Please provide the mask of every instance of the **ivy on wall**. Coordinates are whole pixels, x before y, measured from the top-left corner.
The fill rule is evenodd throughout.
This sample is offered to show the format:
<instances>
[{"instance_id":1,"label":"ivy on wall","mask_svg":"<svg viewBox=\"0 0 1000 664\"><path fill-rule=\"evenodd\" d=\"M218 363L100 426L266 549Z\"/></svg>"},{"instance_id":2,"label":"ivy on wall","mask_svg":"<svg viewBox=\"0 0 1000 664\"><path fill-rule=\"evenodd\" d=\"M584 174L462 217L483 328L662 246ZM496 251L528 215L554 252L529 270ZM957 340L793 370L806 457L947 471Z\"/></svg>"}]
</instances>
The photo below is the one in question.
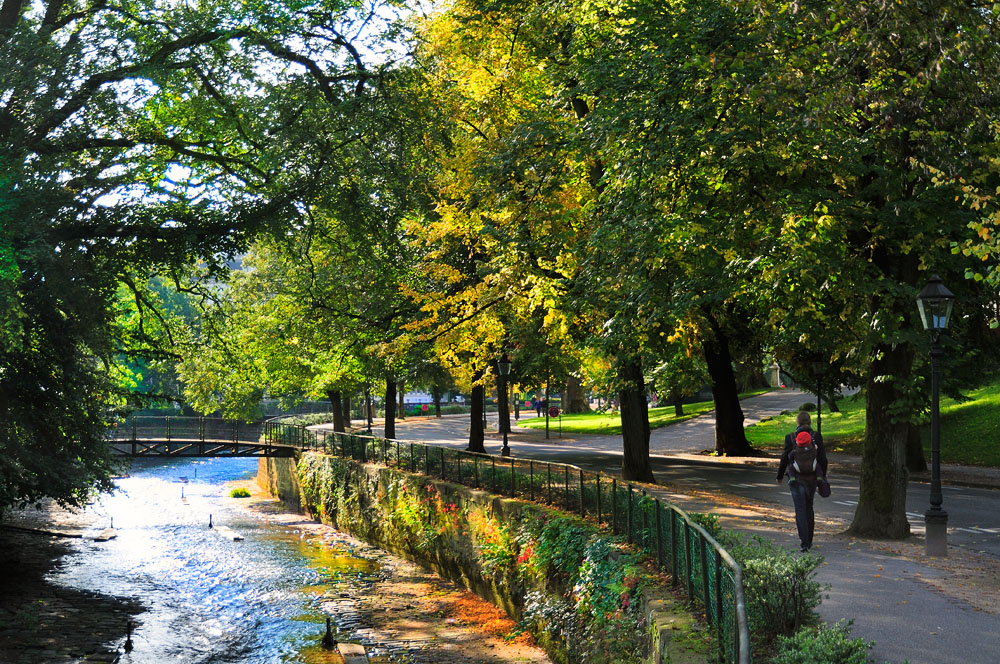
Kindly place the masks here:
<instances>
[{"instance_id":1,"label":"ivy on wall","mask_svg":"<svg viewBox=\"0 0 1000 664\"><path fill-rule=\"evenodd\" d=\"M390 469L365 468L339 458L306 453L297 465L304 505L313 515L391 550L404 553L440 571L455 572L478 591L487 586L495 600L518 618L521 629L531 631L555 661L593 664L643 661L649 647L642 600L643 588L656 580L619 538L612 537L586 521L542 506L499 498L443 482Z\"/></svg>"}]
</instances>

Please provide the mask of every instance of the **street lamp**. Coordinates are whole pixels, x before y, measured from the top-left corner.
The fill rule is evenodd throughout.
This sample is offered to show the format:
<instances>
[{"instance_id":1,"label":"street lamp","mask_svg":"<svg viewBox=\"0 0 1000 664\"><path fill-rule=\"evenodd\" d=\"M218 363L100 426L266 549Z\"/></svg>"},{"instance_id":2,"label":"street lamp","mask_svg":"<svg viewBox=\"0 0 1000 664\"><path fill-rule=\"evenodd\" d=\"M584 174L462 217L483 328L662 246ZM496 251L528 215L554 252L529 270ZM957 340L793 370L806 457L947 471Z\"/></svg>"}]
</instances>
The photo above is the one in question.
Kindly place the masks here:
<instances>
[{"instance_id":1,"label":"street lamp","mask_svg":"<svg viewBox=\"0 0 1000 664\"><path fill-rule=\"evenodd\" d=\"M501 456L510 456L510 450L508 444L508 431L509 427L502 425L502 419L499 410L500 407L506 408L507 402L507 378L510 374L511 364L509 357L505 354L498 362L499 373L503 377L502 386L503 392L501 402L498 406L498 416L503 435L503 445L501 451Z\"/></svg>"},{"instance_id":2,"label":"street lamp","mask_svg":"<svg viewBox=\"0 0 1000 664\"><path fill-rule=\"evenodd\" d=\"M938 275L934 273L916 299L921 321L925 330L931 332L931 347L932 403L932 473L930 499L930 508L925 514L926 536L926 555L947 557L947 514L941 507L943 501L940 478L940 429L939 406L939 359L943 354L939 341L942 332L947 328L955 298L954 294L945 287Z\"/></svg>"}]
</instances>

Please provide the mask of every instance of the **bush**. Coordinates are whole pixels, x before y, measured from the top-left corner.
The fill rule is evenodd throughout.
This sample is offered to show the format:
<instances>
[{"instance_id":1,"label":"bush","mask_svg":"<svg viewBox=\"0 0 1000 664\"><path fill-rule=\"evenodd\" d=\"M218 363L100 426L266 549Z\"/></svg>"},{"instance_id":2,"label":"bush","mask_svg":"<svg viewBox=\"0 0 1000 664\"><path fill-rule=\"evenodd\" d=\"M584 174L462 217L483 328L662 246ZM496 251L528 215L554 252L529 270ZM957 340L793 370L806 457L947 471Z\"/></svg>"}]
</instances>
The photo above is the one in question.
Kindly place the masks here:
<instances>
[{"instance_id":1,"label":"bush","mask_svg":"<svg viewBox=\"0 0 1000 664\"><path fill-rule=\"evenodd\" d=\"M816 404L812 402L805 402L799 407L799 411L805 411L810 412L816 410Z\"/></svg>"},{"instance_id":2,"label":"bush","mask_svg":"<svg viewBox=\"0 0 1000 664\"><path fill-rule=\"evenodd\" d=\"M235 488L230 491L230 497L235 498L243 498L250 497L251 493L247 489L243 488Z\"/></svg>"},{"instance_id":3,"label":"bush","mask_svg":"<svg viewBox=\"0 0 1000 664\"><path fill-rule=\"evenodd\" d=\"M719 515L708 513L690 512L688 515L694 523L703 528L709 535L718 540L722 530Z\"/></svg>"},{"instance_id":4,"label":"bush","mask_svg":"<svg viewBox=\"0 0 1000 664\"><path fill-rule=\"evenodd\" d=\"M841 621L831 628L821 627L813 629L805 629L789 637L781 636L778 640L778 654L771 660L773 664L869 664L867 654L873 644L860 638L850 639L850 632L853 621Z\"/></svg>"},{"instance_id":5,"label":"bush","mask_svg":"<svg viewBox=\"0 0 1000 664\"><path fill-rule=\"evenodd\" d=\"M816 570L823 562L822 556L811 554L794 554L759 536L751 538L725 531L721 535L720 540L741 566L743 571L746 606L756 648L763 651L769 650L777 636L790 636L801 628L818 624L819 618L815 610L822 601L822 592L828 588L815 581Z\"/></svg>"}]
</instances>

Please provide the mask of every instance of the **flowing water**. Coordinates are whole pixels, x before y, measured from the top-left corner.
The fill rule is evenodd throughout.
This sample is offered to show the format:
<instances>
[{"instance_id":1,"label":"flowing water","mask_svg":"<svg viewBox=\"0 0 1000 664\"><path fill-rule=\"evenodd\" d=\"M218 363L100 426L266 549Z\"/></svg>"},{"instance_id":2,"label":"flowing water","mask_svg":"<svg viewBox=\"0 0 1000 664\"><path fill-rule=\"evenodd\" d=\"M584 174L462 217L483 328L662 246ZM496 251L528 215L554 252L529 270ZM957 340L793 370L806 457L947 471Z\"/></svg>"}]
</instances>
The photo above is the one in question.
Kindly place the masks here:
<instances>
[{"instance_id":1,"label":"flowing water","mask_svg":"<svg viewBox=\"0 0 1000 664\"><path fill-rule=\"evenodd\" d=\"M324 597L342 598L370 590L381 579L378 560L346 538L306 536L302 531L276 524L232 506L225 482L254 476L256 459L218 459L135 462L131 476L117 481L118 490L90 507L102 528L114 524L118 538L102 544L83 539L53 578L55 582L81 589L134 598L147 607L132 638L135 650L121 657L122 663L251 663L340 661L316 646L325 631L325 616L319 606ZM225 525L243 536L245 541L233 541L208 528L210 516L215 525ZM339 615L339 641L352 640L352 625L349 616ZM390 652L368 643L372 661L390 662Z\"/></svg>"}]
</instances>

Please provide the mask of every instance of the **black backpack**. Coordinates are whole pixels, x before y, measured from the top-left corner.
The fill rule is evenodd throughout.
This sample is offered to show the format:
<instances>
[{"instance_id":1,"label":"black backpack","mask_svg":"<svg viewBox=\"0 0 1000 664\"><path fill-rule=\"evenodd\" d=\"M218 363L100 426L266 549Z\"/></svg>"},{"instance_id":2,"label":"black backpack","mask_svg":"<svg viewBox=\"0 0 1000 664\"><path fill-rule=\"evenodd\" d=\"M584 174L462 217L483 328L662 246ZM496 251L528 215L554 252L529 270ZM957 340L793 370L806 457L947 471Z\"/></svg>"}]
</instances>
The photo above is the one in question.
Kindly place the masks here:
<instances>
[{"instance_id":1,"label":"black backpack","mask_svg":"<svg viewBox=\"0 0 1000 664\"><path fill-rule=\"evenodd\" d=\"M811 441L808 445L804 446L795 445L789 455L790 464L794 470L797 478L806 479L815 479L818 472L818 453L814 440L810 434Z\"/></svg>"}]
</instances>

